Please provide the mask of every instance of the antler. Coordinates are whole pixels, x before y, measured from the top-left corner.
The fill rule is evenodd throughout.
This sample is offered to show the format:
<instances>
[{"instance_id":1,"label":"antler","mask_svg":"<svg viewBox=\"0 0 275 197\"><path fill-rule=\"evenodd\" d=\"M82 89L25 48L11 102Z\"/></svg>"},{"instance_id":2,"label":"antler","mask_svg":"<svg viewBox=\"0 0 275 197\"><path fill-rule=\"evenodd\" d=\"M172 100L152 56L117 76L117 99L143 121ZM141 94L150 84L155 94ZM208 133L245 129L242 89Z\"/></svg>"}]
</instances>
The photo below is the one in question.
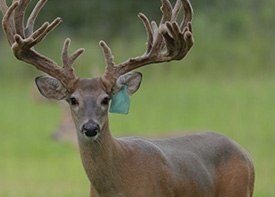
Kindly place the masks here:
<instances>
[{"instance_id":1,"label":"antler","mask_svg":"<svg viewBox=\"0 0 275 197\"><path fill-rule=\"evenodd\" d=\"M117 65L114 63L113 56L111 50L108 46L104 41L100 41L100 45L102 48L106 61L106 65L105 72L101 78L107 89L111 91L118 77L126 73L143 66L154 63L168 62L174 60L180 60L185 57L188 52L193 44L192 28L191 24L193 11L189 0L178 0L173 8L169 0L162 0L161 10L163 14L162 18L158 27L155 21L153 21L150 23L148 19L144 14L140 13L138 16L142 21L147 32L147 48L144 54L135 58L131 58L124 62ZM185 15L179 25L177 21L178 14L183 6Z\"/></svg>"},{"instance_id":2,"label":"antler","mask_svg":"<svg viewBox=\"0 0 275 197\"><path fill-rule=\"evenodd\" d=\"M3 28L9 43L16 58L30 64L34 65L38 69L61 81L61 82L68 91L69 92L73 92L75 88L75 85L78 79L74 72L72 65L74 62L84 51L82 48L77 50L71 55L68 54L68 49L71 41L68 39L65 40L62 52L63 67L61 67L51 59L45 56L34 50L34 46L40 42L54 29L62 22L61 18L57 18L50 23L46 22L39 28L35 31L33 31L33 27L37 17L40 11L44 6L48 0L39 0L29 17L27 21L25 28L24 25L24 19L25 11L27 7L31 0L13 0L12 6L8 7L5 0L0 0L0 7L1 11L4 15L2 23Z\"/></svg>"}]
</instances>

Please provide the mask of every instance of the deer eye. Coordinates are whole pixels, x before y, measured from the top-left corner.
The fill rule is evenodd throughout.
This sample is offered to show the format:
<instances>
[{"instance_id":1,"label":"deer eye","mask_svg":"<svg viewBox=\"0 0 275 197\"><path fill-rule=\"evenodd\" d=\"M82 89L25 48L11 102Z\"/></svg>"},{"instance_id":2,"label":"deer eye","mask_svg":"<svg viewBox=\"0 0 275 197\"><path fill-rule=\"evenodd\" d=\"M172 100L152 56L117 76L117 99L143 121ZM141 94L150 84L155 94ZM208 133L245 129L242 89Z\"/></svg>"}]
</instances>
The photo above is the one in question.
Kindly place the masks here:
<instances>
[{"instance_id":1,"label":"deer eye","mask_svg":"<svg viewBox=\"0 0 275 197\"><path fill-rule=\"evenodd\" d=\"M108 105L110 100L110 98L108 97L106 97L102 99L101 104L102 105Z\"/></svg>"},{"instance_id":2,"label":"deer eye","mask_svg":"<svg viewBox=\"0 0 275 197\"><path fill-rule=\"evenodd\" d=\"M75 106L79 104L79 103L75 97L71 97L70 99L69 97L69 104L73 106Z\"/></svg>"}]
</instances>

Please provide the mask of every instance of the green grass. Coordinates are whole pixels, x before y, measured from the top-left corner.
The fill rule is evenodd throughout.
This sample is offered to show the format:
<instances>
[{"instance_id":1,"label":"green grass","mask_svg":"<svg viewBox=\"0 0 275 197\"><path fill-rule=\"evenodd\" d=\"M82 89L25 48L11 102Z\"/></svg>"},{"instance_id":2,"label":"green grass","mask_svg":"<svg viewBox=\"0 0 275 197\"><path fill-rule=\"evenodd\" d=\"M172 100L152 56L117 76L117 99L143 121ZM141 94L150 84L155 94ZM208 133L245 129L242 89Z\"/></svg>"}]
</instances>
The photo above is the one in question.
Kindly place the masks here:
<instances>
[{"instance_id":1,"label":"green grass","mask_svg":"<svg viewBox=\"0 0 275 197\"><path fill-rule=\"evenodd\" d=\"M174 78L173 74L155 75L145 72L144 80L140 90L132 97L130 115L111 115L111 127L115 136L125 135L166 136L203 130L212 130L220 132L234 139L251 153L256 167L256 178L255 197L272 197L275 192L275 157L274 153L275 133L275 104L274 79L267 77L244 78L234 77L225 79L196 76L190 77ZM70 144L53 142L50 136L58 123L60 113L58 105L51 103L36 103L32 101L29 90L30 83L25 82L15 82L11 84L1 83L1 98L0 107L1 111L0 126L0 196L7 197L44 197L49 196L80 197L88 196L89 184L81 164L78 152Z\"/></svg>"},{"instance_id":2,"label":"green grass","mask_svg":"<svg viewBox=\"0 0 275 197\"><path fill-rule=\"evenodd\" d=\"M110 115L111 121L111 127L115 136L130 135L159 136L171 136L203 130L210 130L222 133L234 139L250 152L256 166L256 178L255 197L273 197L275 192L275 156L274 152L275 136L275 66L275 47L274 30L272 12L272 6L258 2L259 6L245 6L245 13L239 5L228 13L227 9L222 8L223 12L216 12L212 5L205 10L196 6L194 1L194 16L193 25L195 44L184 61L173 62L173 67L168 64L143 69L144 73L144 81L139 92L131 100L130 115ZM0 91L1 95L0 106L0 197L83 197L88 196L89 184L81 164L78 151L70 144L54 142L50 136L57 126L61 112L58 105L51 103L37 103L32 100L30 94L31 83L26 80L38 75L37 71L12 57L8 43L0 34ZM76 36L72 38L71 51L79 47L84 47L87 51L76 63L77 71L80 76L85 77L104 69L104 59L93 32L86 32L86 38L80 38ZM147 35L133 32L128 34L138 34L136 39L121 38L110 40L106 40L114 52L116 62L120 62L126 58L143 53ZM52 32L46 39L35 48L60 63L60 53L64 38L71 35L68 28L58 34ZM238 33L238 27L244 30ZM256 13L250 16L250 12ZM59 28L64 29L64 25Z\"/></svg>"},{"instance_id":3,"label":"green grass","mask_svg":"<svg viewBox=\"0 0 275 197\"><path fill-rule=\"evenodd\" d=\"M59 119L59 115L58 106L46 103L40 104L32 102L27 85L14 84L10 86L1 87L2 95L2 101L0 105L1 111L0 131L1 135L0 142L0 196L6 197L19 196L33 197L54 196L87 196L88 182L83 172L78 153L73 147L66 144L58 144L50 138L51 133L54 129Z\"/></svg>"},{"instance_id":4,"label":"green grass","mask_svg":"<svg viewBox=\"0 0 275 197\"><path fill-rule=\"evenodd\" d=\"M196 38L197 43L184 62L173 62L173 66L168 64L143 69L144 79L141 88L131 100L130 115L110 115L111 121L111 127L115 136L128 135L159 136L171 136L203 130L210 130L222 133L234 139L251 153L256 167L256 178L255 197L273 197L275 192L275 157L274 153L275 135L275 120L274 59L272 41L258 43L259 39L249 37L241 42L219 39L223 42L214 42L199 28ZM51 103L36 103L31 99L30 90L31 83L27 80L39 74L33 68L11 58L11 53L6 42L0 46L0 89L1 93L0 112L0 197L44 197L48 196L81 197L88 196L89 184L81 164L79 153L70 144L54 142L50 136L57 126L61 112L58 105ZM72 38L72 50L78 47L86 47L86 53L76 63L77 71L80 76L87 77L91 75L91 65L93 75L104 68L104 61L97 43ZM123 42L116 40L110 43L114 53L116 62L142 53L145 40ZM58 62L63 39L49 35L47 42L42 43L36 48Z\"/></svg>"}]
</instances>

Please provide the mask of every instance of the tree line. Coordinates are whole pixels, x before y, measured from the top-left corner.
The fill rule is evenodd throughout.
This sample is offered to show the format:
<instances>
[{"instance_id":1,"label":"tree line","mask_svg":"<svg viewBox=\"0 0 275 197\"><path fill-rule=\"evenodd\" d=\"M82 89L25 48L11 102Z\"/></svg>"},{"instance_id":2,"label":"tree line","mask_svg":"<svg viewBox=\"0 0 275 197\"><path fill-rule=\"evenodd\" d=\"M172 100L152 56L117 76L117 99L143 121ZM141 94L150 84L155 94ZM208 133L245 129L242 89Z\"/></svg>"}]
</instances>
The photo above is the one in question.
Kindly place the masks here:
<instances>
[{"instance_id":1,"label":"tree line","mask_svg":"<svg viewBox=\"0 0 275 197\"><path fill-rule=\"evenodd\" d=\"M97 37L98 36L116 37L117 36L135 35L140 33L143 29L141 22L138 21L137 15L140 11L144 13L150 18L159 21L161 14L159 9L161 2L160 0L106 0L102 1L90 0L48 0L48 1L38 20L41 22L47 20L51 20L57 16L59 16L63 19L62 30L72 32L73 34ZM191 0L195 14L195 19L200 20L200 17L209 22L222 24L225 32L229 35L233 33L244 33L257 26L263 28L274 28L274 23L275 13L270 5L273 0L241 0L243 1L235 0L228 1L228 0ZM33 0L31 8L37 1ZM176 0L171 0L171 3L174 4Z\"/></svg>"}]
</instances>

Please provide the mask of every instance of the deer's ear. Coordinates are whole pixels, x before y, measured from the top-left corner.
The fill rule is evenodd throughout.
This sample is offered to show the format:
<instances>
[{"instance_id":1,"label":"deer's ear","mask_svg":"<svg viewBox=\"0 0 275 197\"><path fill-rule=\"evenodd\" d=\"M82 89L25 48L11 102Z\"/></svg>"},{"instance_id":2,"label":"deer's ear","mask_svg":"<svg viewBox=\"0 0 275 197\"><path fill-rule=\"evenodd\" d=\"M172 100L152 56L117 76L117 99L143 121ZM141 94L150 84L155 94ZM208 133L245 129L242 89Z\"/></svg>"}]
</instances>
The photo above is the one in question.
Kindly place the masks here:
<instances>
[{"instance_id":1,"label":"deer's ear","mask_svg":"<svg viewBox=\"0 0 275 197\"><path fill-rule=\"evenodd\" d=\"M61 100L65 98L66 97L68 93L66 88L64 87L60 81L54 78L46 76L40 76L42 77L37 77L35 80L37 86L39 90L42 95L49 99Z\"/></svg>"},{"instance_id":2,"label":"deer's ear","mask_svg":"<svg viewBox=\"0 0 275 197\"><path fill-rule=\"evenodd\" d=\"M116 84L117 84L117 88L120 89L121 87L126 85L127 87L127 91L128 95L132 95L139 89L142 79L142 74L138 72L131 72L123 75L118 78Z\"/></svg>"},{"instance_id":3,"label":"deer's ear","mask_svg":"<svg viewBox=\"0 0 275 197\"><path fill-rule=\"evenodd\" d=\"M142 79L142 74L138 72L130 72L132 73L127 73L119 77L116 82L116 85L113 92L112 100L109 111L112 113L128 114L130 106L130 101L129 96L130 96L136 92L140 86Z\"/></svg>"}]
</instances>

